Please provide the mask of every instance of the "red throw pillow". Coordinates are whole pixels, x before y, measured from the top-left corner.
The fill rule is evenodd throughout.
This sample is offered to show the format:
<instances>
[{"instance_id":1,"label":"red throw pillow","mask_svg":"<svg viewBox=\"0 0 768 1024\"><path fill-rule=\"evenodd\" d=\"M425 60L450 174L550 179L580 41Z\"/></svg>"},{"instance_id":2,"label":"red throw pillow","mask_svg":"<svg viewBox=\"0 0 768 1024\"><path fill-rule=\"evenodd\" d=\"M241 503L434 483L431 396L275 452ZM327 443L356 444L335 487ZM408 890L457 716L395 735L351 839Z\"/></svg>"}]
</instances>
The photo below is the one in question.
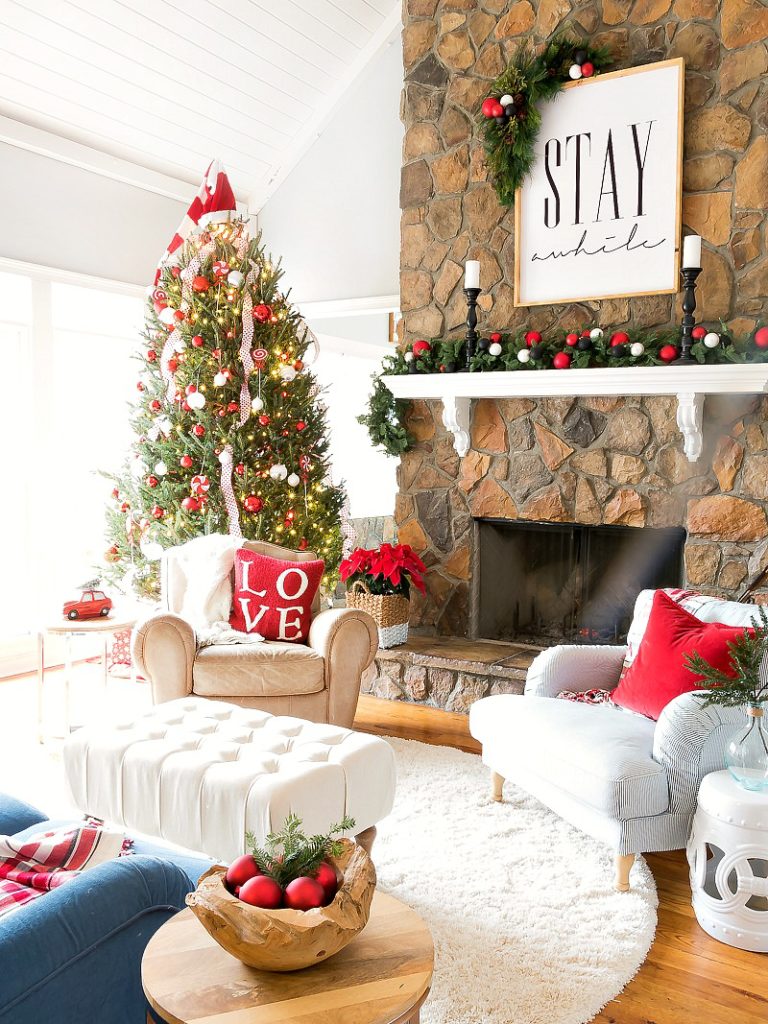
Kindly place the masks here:
<instances>
[{"instance_id":1,"label":"red throw pillow","mask_svg":"<svg viewBox=\"0 0 768 1024\"><path fill-rule=\"evenodd\" d=\"M324 568L323 560L283 561L242 548L235 552L235 580L232 611L229 622L238 631L260 633L265 639L293 642L306 642L311 621L311 607L320 584Z\"/></svg>"},{"instance_id":2,"label":"red throw pillow","mask_svg":"<svg viewBox=\"0 0 768 1024\"><path fill-rule=\"evenodd\" d=\"M698 651L708 663L725 672L730 671L730 655L728 644L744 632L744 627L734 627L719 623L703 623L660 590L655 593L647 626L635 658L618 686L613 692L613 701L619 706L657 720L665 706L677 696L698 689L702 677L685 668L685 655Z\"/></svg>"}]
</instances>

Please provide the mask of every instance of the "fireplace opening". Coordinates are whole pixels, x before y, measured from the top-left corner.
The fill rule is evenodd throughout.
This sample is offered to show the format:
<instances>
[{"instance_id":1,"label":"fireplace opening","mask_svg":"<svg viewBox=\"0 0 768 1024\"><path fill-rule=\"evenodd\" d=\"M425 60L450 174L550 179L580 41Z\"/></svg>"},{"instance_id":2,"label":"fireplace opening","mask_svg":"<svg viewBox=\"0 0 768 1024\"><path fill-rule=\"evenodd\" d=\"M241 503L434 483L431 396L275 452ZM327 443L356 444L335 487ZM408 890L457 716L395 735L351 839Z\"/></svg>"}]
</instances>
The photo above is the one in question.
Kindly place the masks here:
<instances>
[{"instance_id":1,"label":"fireplace opening","mask_svg":"<svg viewBox=\"0 0 768 1024\"><path fill-rule=\"evenodd\" d=\"M679 528L646 528L522 522L486 519L477 521L479 559L474 600L475 635L485 639L528 642L620 643L625 641L635 600L641 589L680 586L685 529Z\"/></svg>"}]
</instances>

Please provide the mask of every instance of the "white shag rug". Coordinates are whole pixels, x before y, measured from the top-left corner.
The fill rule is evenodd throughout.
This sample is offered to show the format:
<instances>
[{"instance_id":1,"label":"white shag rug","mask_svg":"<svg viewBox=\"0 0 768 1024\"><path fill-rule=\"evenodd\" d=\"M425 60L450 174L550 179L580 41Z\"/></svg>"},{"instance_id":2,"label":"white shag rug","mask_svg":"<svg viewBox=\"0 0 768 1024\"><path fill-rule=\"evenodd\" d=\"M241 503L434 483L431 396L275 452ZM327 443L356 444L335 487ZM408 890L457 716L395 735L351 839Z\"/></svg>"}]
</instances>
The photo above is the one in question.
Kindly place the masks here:
<instances>
[{"instance_id":1,"label":"white shag rug","mask_svg":"<svg viewBox=\"0 0 768 1024\"><path fill-rule=\"evenodd\" d=\"M533 798L506 782L502 804L491 801L489 772L478 756L412 741L389 739L397 757L398 775L395 809L380 825L374 853L380 888L414 908L428 922L435 944L435 971L431 993L422 1009L422 1024L585 1024L619 993L644 961L655 933L657 896L652 876L642 857L633 865L630 893L613 891L613 852L561 820Z\"/></svg>"}]
</instances>

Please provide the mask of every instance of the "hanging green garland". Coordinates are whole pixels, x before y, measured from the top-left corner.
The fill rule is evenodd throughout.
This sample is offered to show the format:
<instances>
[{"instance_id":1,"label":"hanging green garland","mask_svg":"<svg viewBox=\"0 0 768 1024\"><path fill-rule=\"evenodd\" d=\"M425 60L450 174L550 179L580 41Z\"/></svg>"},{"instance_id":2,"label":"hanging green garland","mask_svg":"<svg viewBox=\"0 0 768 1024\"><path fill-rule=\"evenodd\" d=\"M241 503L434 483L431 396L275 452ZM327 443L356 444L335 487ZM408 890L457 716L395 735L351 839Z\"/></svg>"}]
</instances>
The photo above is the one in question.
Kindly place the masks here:
<instances>
[{"instance_id":1,"label":"hanging green garland","mask_svg":"<svg viewBox=\"0 0 768 1024\"><path fill-rule=\"evenodd\" d=\"M488 97L484 100L479 120L490 176L502 205L513 206L516 190L531 171L535 158L534 149L541 125L540 103L552 100L560 91L566 82L590 77L608 67L613 62L608 47L592 47L586 40L573 38L566 32L555 35L539 55L535 55L528 41L521 44L508 67L493 83Z\"/></svg>"},{"instance_id":2,"label":"hanging green garland","mask_svg":"<svg viewBox=\"0 0 768 1024\"><path fill-rule=\"evenodd\" d=\"M404 421L410 402L405 400L396 400L384 383L380 374L372 377L373 389L368 401L368 412L357 417L357 421L367 428L371 441L375 447L382 448L388 455L399 456L411 448L414 440L407 429ZM384 361L382 373L390 373L405 372L397 369L397 357L387 356Z\"/></svg>"}]
</instances>

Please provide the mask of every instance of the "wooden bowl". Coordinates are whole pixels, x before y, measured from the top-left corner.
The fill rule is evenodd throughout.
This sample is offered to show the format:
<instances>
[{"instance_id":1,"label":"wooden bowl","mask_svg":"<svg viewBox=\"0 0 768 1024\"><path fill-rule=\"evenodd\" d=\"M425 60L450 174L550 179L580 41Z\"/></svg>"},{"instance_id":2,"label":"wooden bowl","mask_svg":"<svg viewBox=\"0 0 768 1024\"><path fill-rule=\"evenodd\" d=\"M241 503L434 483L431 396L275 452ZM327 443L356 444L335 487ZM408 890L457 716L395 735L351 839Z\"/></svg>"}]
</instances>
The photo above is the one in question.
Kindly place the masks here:
<instances>
[{"instance_id":1,"label":"wooden bowl","mask_svg":"<svg viewBox=\"0 0 768 1024\"><path fill-rule=\"evenodd\" d=\"M254 907L239 900L228 891L224 883L226 867L214 866L200 878L197 890L186 897L186 902L208 932L226 951L245 964L262 970L284 972L298 970L321 962L337 953L353 939L367 924L376 883L375 869L368 853L354 842L343 840L344 850L338 858L329 858L343 876L343 881L333 901L327 906L306 911L287 909L271 910Z\"/></svg>"}]
</instances>

